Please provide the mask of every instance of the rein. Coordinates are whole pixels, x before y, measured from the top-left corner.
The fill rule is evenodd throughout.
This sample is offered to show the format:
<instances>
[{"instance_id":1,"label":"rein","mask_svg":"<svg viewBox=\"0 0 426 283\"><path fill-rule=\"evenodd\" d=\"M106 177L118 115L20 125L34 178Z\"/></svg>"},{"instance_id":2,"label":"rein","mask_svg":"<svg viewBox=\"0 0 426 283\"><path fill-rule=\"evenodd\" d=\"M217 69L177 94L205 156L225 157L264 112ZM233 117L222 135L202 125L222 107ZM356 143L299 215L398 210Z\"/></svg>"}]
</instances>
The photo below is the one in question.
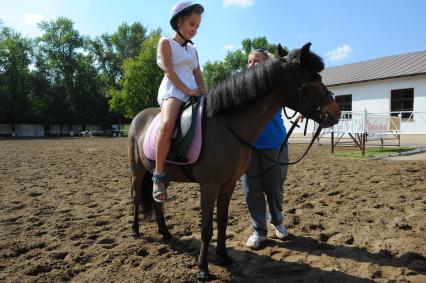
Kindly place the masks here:
<instances>
[{"instance_id":1,"label":"rein","mask_svg":"<svg viewBox=\"0 0 426 283\"><path fill-rule=\"evenodd\" d=\"M286 107L283 107L283 111L287 119L287 120L291 120L292 119L296 116L297 112L295 110L294 113L291 117L287 114L286 109Z\"/></svg>"},{"instance_id":2,"label":"rein","mask_svg":"<svg viewBox=\"0 0 426 283\"><path fill-rule=\"evenodd\" d=\"M251 177L259 177L263 175L273 168L273 167L277 165L281 166L292 165L296 164L302 160L306 155L310 149L313 144L315 140L319 135L323 127L319 126L312 139L308 147L305 152L298 160L291 162L282 162L278 160L281 153L288 140L294 129L297 125L299 121L300 117L299 117L294 121L292 126L287 133L280 146L279 150L275 159L272 158L260 151L236 133L228 124L222 114L220 116L226 127L233 135L236 139L244 145L248 147L255 152L266 159L272 162L270 166L262 172L256 175L252 175L246 174Z\"/></svg>"},{"instance_id":3,"label":"rein","mask_svg":"<svg viewBox=\"0 0 426 283\"><path fill-rule=\"evenodd\" d=\"M319 135L322 129L321 124L325 122L336 124L338 121L327 112L321 114L321 108L332 100L334 100L334 94L330 91L326 89L326 93L319 101L305 82L301 82L301 84L296 91L301 95L298 97L304 96L311 103L312 109L305 118L306 118L304 133L306 136L308 121L312 114L319 114L319 126L312 138L311 142L302 156L298 160L291 162L283 162L279 161L279 157L291 134L299 122L300 116L294 121L292 126L281 143L278 153L275 159L274 159L263 153L256 148L250 143L245 140L234 131L228 124L225 118L220 113L220 117L226 127L239 142L248 147L259 155L272 162L272 165L259 174L252 176L246 173L249 177L260 177L277 165L281 166L292 165L296 164L304 158ZM288 57L284 58L288 63L292 63L293 59ZM284 113L287 118L289 117L284 108ZM296 111L293 116L290 119L296 115ZM300 62L295 61L300 64Z\"/></svg>"}]
</instances>

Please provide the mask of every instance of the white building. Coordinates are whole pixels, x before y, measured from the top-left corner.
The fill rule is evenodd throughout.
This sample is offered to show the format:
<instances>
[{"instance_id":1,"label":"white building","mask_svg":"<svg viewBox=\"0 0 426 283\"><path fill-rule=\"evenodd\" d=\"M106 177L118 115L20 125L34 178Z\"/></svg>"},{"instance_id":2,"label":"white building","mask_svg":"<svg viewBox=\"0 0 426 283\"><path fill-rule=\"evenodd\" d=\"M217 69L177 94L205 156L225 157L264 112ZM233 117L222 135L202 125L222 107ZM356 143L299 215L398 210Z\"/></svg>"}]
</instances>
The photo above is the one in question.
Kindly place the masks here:
<instances>
[{"instance_id":1,"label":"white building","mask_svg":"<svg viewBox=\"0 0 426 283\"><path fill-rule=\"evenodd\" d=\"M334 92L337 101L346 115L343 120L365 113L390 117L390 116L401 117L400 126L400 134L426 134L426 51L416 52L386 57L350 64L326 68L322 73L323 82L330 91ZM290 124L286 121L286 127L289 128ZM311 124L310 131L314 130Z\"/></svg>"}]
</instances>

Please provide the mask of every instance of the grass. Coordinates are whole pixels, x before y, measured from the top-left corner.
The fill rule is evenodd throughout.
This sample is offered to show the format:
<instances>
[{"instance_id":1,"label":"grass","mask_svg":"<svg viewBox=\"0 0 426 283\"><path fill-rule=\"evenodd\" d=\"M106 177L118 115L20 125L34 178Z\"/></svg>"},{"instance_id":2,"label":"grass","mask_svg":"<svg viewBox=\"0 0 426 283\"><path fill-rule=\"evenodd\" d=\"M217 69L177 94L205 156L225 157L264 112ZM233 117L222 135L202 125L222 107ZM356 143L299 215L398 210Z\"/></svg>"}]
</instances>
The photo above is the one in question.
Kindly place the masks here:
<instances>
[{"instance_id":1,"label":"grass","mask_svg":"<svg viewBox=\"0 0 426 283\"><path fill-rule=\"evenodd\" d=\"M125 137L127 137L130 126L130 124L126 124L125 126L124 124L123 131L124 131L122 136Z\"/></svg>"},{"instance_id":2,"label":"grass","mask_svg":"<svg viewBox=\"0 0 426 283\"><path fill-rule=\"evenodd\" d=\"M365 151L365 155L362 155L362 151L358 149L354 150L337 151L335 150L334 154L331 154L334 156L347 158L364 159L368 159L374 157L383 156L387 156L395 153L399 153L412 150L416 148L410 147L396 147L394 148L367 148Z\"/></svg>"}]
</instances>

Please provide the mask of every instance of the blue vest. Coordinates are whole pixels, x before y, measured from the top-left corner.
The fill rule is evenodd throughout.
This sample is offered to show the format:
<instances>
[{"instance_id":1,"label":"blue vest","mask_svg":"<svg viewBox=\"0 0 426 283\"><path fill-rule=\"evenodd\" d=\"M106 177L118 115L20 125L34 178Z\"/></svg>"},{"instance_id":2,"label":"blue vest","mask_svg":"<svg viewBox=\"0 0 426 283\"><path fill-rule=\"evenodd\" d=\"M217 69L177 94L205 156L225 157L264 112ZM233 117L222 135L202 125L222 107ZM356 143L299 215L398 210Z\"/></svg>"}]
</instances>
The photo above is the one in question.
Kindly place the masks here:
<instances>
[{"instance_id":1,"label":"blue vest","mask_svg":"<svg viewBox=\"0 0 426 283\"><path fill-rule=\"evenodd\" d=\"M284 122L281 115L281 108L274 116L273 118L266 126L259 136L255 143L255 147L261 149L279 149L281 143L286 135L286 129L284 125Z\"/></svg>"}]
</instances>

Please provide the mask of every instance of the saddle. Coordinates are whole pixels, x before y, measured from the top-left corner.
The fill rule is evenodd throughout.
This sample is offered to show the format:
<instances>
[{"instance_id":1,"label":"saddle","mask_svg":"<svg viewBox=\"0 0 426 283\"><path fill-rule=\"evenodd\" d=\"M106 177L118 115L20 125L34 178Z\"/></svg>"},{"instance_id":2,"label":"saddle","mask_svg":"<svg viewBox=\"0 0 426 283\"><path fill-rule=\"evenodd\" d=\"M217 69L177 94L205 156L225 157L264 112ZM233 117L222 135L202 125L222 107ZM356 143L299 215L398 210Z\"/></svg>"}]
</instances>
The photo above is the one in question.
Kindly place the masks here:
<instances>
[{"instance_id":1,"label":"saddle","mask_svg":"<svg viewBox=\"0 0 426 283\"><path fill-rule=\"evenodd\" d=\"M182 106L177 120L175 129L172 135L172 141L166 162L178 164L191 164L195 163L201 150L201 125L204 102L204 96L193 97L184 104ZM156 145L156 138L161 119L160 114L158 114L153 120L149 126L146 135L145 135L143 147L145 155L148 159L155 161Z\"/></svg>"},{"instance_id":2,"label":"saddle","mask_svg":"<svg viewBox=\"0 0 426 283\"><path fill-rule=\"evenodd\" d=\"M200 103L200 97L191 97L182 107L179 115L177 121L176 126L174 132L172 136L172 141L168 157L169 160L185 163L189 160L186 157L188 151L191 143L195 135L196 118L196 114L198 110Z\"/></svg>"}]
</instances>

